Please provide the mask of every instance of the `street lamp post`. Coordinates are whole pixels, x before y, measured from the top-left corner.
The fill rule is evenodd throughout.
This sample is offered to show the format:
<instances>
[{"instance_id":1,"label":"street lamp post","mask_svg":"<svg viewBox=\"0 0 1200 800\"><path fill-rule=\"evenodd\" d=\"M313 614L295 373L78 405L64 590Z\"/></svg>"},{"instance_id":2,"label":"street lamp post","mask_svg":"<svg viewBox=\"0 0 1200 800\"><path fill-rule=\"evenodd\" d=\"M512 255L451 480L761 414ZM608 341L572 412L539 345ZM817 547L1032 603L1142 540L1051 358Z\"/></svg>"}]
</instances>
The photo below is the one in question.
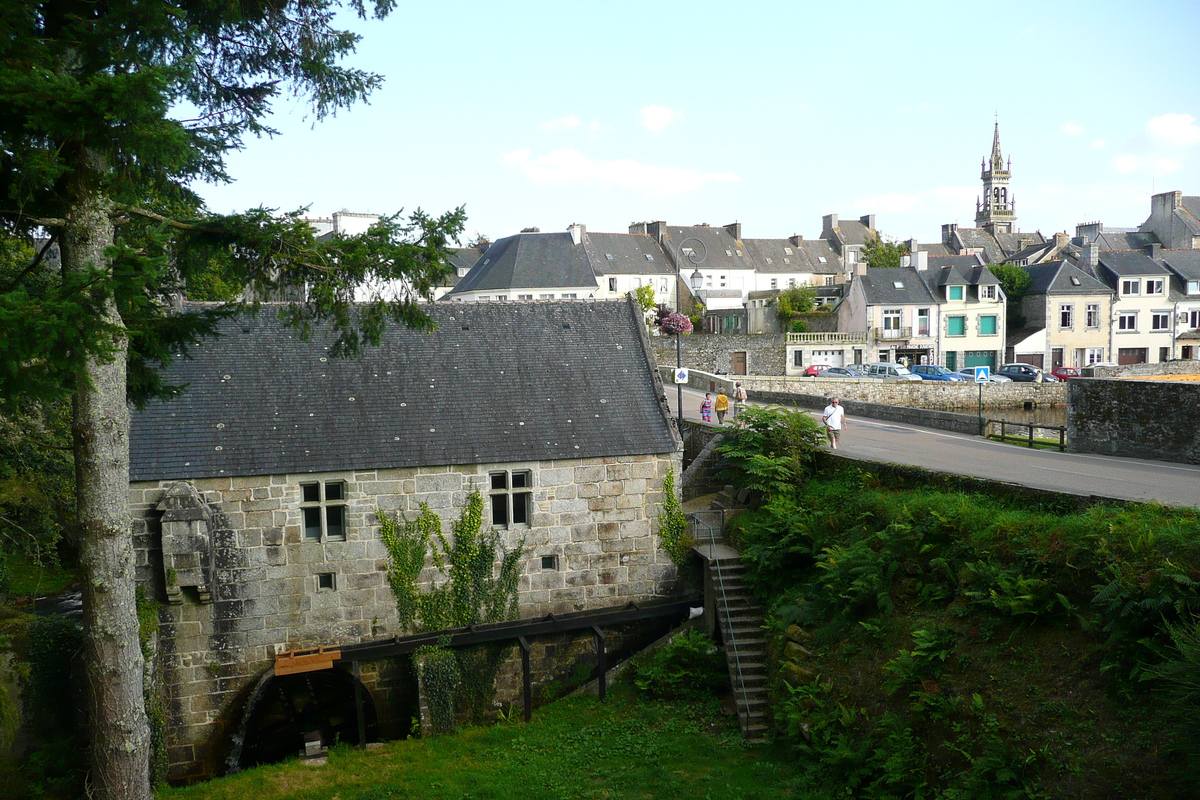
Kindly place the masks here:
<instances>
[{"instance_id":1,"label":"street lamp post","mask_svg":"<svg viewBox=\"0 0 1200 800\"><path fill-rule=\"evenodd\" d=\"M682 270L682 262L685 252L689 262L696 267L706 261L707 249L702 241L694 237L688 237L681 241L677 249L675 263L677 270L676 293L676 313L682 313L680 301L680 283L683 279ZM678 429L681 441L684 436L684 420L682 383L677 383L677 401ZM676 331L677 373L681 367L681 331ZM698 269L690 276L692 289L699 289L703 277ZM694 248L684 248L688 242L694 242L702 248L703 252L698 258Z\"/></svg>"}]
</instances>

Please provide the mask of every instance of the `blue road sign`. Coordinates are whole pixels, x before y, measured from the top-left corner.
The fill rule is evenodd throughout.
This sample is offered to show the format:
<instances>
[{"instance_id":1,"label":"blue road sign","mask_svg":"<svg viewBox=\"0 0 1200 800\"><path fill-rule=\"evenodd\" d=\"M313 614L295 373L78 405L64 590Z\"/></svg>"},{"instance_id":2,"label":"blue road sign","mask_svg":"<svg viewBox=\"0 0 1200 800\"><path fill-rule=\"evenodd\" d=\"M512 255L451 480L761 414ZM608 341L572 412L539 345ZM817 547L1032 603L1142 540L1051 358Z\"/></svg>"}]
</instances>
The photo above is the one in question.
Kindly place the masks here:
<instances>
[{"instance_id":1,"label":"blue road sign","mask_svg":"<svg viewBox=\"0 0 1200 800\"><path fill-rule=\"evenodd\" d=\"M974 381L979 384L988 383L990 380L990 367L985 365L983 366L974 366Z\"/></svg>"}]
</instances>

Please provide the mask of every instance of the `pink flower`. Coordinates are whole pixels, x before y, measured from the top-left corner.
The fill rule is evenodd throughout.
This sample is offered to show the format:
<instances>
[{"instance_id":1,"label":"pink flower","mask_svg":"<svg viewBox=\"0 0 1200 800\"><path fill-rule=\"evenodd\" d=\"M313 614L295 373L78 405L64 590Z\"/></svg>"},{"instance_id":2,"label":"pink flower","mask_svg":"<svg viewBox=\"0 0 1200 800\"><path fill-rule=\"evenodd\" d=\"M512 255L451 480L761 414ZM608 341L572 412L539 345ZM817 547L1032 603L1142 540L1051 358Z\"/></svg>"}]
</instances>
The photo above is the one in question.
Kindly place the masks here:
<instances>
[{"instance_id":1,"label":"pink flower","mask_svg":"<svg viewBox=\"0 0 1200 800\"><path fill-rule=\"evenodd\" d=\"M661 322L661 329L664 334L672 334L687 333L692 331L693 327L691 320L685 315L677 312L667 315Z\"/></svg>"}]
</instances>

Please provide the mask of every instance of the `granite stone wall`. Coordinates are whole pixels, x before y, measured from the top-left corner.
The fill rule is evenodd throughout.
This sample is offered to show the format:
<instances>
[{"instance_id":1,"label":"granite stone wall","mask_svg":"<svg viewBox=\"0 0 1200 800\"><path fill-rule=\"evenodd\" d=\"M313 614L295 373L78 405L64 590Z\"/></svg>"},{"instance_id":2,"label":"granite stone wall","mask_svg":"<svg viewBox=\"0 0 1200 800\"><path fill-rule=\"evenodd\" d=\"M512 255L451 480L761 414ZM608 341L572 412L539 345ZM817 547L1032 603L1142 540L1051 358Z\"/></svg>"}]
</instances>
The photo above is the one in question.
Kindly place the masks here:
<instances>
[{"instance_id":1,"label":"granite stone wall","mask_svg":"<svg viewBox=\"0 0 1200 800\"><path fill-rule=\"evenodd\" d=\"M1068 382L1069 398L1067 424L1070 449L1077 452L1200 464L1200 382L1077 378Z\"/></svg>"},{"instance_id":2,"label":"granite stone wall","mask_svg":"<svg viewBox=\"0 0 1200 800\"><path fill-rule=\"evenodd\" d=\"M786 334L694 334L681 336L682 365L688 368L715 374L732 372L732 353L745 350L747 356L747 373L754 375L783 375L785 371L785 352ZM650 343L660 366L673 367L676 362L676 344L674 336L655 336L650 338Z\"/></svg>"},{"instance_id":3,"label":"granite stone wall","mask_svg":"<svg viewBox=\"0 0 1200 800\"><path fill-rule=\"evenodd\" d=\"M1081 368L1082 376L1089 377L1108 378L1117 377L1192 374L1200 373L1200 361L1191 360L1174 362L1133 364L1101 367L1096 366Z\"/></svg>"},{"instance_id":4,"label":"granite stone wall","mask_svg":"<svg viewBox=\"0 0 1200 800\"><path fill-rule=\"evenodd\" d=\"M181 585L177 551L165 567L162 539L166 516L164 498L184 495L172 481L131 485L138 581L151 596L163 602L160 614L158 669L168 700L170 778L188 780L220 774L230 734L253 683L270 668L277 652L316 646L370 641L400 634L394 598L386 581L387 555L379 536L376 509L415 516L423 502L440 516L447 534L474 490L485 497L484 527L489 525L488 497L492 472L529 472L532 482L531 524L501 531L505 548L525 544L518 594L521 617L594 609L676 593L677 568L658 547L657 524L665 475L673 468L678 482L682 472L678 453L556 461L272 476L200 479L189 483L206 509L207 536L194 538L210 549L196 561L211 564L208 586ZM344 540L305 541L301 483L342 482L346 525ZM362 680L375 697L377 710L394 706L386 696L400 684L388 665L364 666ZM437 574L430 566L418 581L427 587ZM381 728L390 723L382 712Z\"/></svg>"}]
</instances>

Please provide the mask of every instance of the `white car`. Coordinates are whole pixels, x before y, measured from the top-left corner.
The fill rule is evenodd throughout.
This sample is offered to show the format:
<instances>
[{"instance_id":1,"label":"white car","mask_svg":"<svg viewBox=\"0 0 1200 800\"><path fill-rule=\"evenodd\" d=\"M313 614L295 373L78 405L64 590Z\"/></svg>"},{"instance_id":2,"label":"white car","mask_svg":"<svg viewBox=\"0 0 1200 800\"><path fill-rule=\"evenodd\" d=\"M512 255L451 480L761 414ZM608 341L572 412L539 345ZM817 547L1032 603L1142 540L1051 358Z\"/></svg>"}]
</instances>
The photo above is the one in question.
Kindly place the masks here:
<instances>
[{"instance_id":1,"label":"white car","mask_svg":"<svg viewBox=\"0 0 1200 800\"><path fill-rule=\"evenodd\" d=\"M990 382L1002 383L1005 382L1012 382L1011 378L997 374L994 370L989 373L989 378ZM958 370L956 374L962 375L965 379L973 382L975 374L973 367L969 367Z\"/></svg>"}]
</instances>

